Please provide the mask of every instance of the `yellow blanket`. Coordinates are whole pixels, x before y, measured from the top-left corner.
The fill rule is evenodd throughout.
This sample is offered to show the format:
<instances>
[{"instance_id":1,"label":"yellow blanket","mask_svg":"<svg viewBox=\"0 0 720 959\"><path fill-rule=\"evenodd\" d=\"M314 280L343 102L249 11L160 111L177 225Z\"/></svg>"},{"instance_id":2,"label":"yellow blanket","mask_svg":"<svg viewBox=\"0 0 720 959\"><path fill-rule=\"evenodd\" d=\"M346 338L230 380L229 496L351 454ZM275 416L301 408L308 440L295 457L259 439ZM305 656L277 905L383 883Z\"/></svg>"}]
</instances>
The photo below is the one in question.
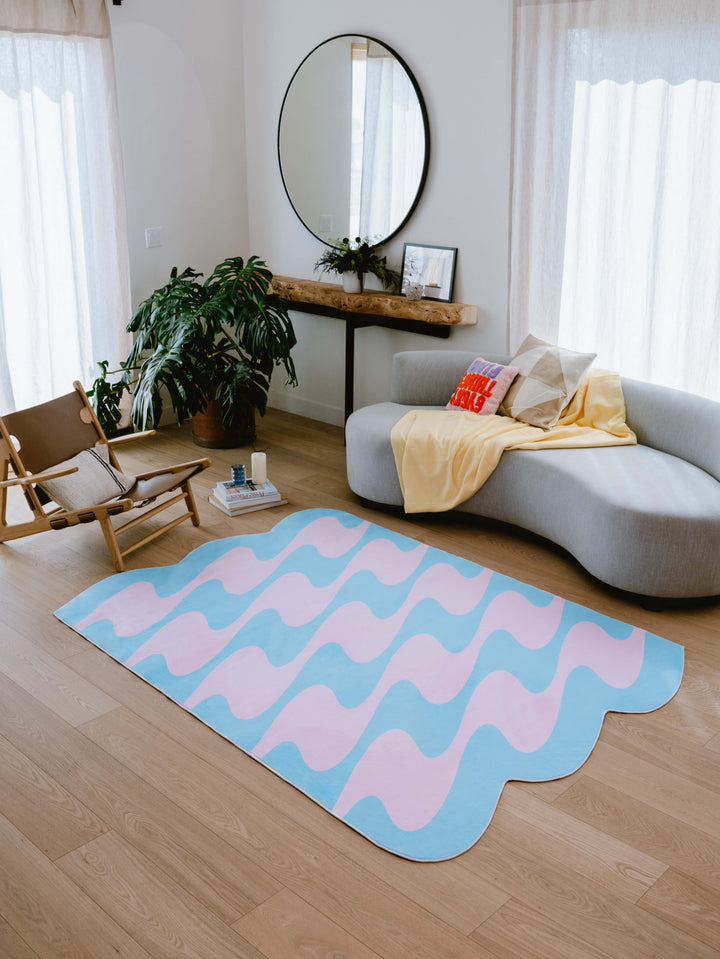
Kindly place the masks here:
<instances>
[{"instance_id":1,"label":"yellow blanket","mask_svg":"<svg viewBox=\"0 0 720 959\"><path fill-rule=\"evenodd\" d=\"M586 377L556 426L548 430L530 426L509 417L500 415L478 415L470 412L419 410L410 411L393 427L391 441L407 513L449 510L468 499L480 489L497 465L504 450L633 445L637 439L625 422L625 405L618 373L594 369Z\"/></svg>"}]
</instances>

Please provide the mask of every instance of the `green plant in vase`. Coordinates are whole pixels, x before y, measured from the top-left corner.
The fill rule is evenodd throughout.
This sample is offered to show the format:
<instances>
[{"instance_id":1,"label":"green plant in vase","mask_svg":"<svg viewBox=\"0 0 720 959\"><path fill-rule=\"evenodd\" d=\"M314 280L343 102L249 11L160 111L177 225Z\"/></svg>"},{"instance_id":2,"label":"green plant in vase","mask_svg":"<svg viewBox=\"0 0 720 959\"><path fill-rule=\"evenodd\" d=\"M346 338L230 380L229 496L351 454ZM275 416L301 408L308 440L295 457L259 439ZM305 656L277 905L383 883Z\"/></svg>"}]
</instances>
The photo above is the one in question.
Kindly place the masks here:
<instances>
[{"instance_id":1,"label":"green plant in vase","mask_svg":"<svg viewBox=\"0 0 720 959\"><path fill-rule=\"evenodd\" d=\"M377 276L384 288L393 291L399 287L400 273L387 266L386 256L380 255L380 248L357 236L352 243L347 237L340 240L335 240L330 248L325 250L314 266L315 271L337 273L343 276L343 284L346 292L362 292L364 287L364 278L367 273ZM346 277L356 278L352 283L347 281Z\"/></svg>"},{"instance_id":2,"label":"green plant in vase","mask_svg":"<svg viewBox=\"0 0 720 959\"><path fill-rule=\"evenodd\" d=\"M132 420L138 430L157 425L163 408L162 391L167 393L179 423L192 417L194 441L210 447L244 445L255 438L255 411L265 414L272 372L279 365L285 369L290 385L298 384L291 352L297 341L285 302L271 290L272 274L261 259L252 255L245 263L241 257L230 257L217 266L203 283L202 274L189 267L179 273L174 267L168 283L153 292L138 308L127 327L136 337L127 360L121 364L121 379L110 384L106 361L100 364L102 372L89 391L104 426L118 421L117 409L123 388L133 395Z\"/></svg>"}]
</instances>

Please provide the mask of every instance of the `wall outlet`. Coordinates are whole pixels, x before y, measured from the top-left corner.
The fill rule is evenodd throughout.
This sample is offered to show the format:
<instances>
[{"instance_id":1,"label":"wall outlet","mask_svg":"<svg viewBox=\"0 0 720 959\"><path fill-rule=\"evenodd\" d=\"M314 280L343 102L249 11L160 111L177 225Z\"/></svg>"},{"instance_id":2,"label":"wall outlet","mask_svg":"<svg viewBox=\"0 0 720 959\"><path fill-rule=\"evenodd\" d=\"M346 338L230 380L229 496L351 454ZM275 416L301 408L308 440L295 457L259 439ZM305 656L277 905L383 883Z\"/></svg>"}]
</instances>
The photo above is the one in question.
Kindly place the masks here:
<instances>
[{"instance_id":1,"label":"wall outlet","mask_svg":"<svg viewBox=\"0 0 720 959\"><path fill-rule=\"evenodd\" d=\"M162 227L145 228L145 238L146 248L158 247L163 246Z\"/></svg>"}]
</instances>

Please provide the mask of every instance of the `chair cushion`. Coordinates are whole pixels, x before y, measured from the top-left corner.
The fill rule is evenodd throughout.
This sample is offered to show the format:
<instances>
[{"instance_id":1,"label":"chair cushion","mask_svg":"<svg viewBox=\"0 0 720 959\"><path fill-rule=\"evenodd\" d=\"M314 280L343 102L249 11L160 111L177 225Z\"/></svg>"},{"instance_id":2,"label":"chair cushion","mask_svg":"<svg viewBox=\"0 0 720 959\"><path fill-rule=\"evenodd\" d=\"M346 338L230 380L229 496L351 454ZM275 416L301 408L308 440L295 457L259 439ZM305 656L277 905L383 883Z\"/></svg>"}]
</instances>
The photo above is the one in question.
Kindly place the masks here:
<instances>
[{"instance_id":1,"label":"chair cushion","mask_svg":"<svg viewBox=\"0 0 720 959\"><path fill-rule=\"evenodd\" d=\"M200 467L192 466L177 472L166 472L147 478L139 478L128 495L135 503L141 503L155 498L163 493L180 486L183 482L199 472Z\"/></svg>"},{"instance_id":2,"label":"chair cushion","mask_svg":"<svg viewBox=\"0 0 720 959\"><path fill-rule=\"evenodd\" d=\"M54 469L77 467L77 471L68 475L44 481L39 486L55 503L67 510L75 510L100 504L116 498L128 492L134 485L136 480L134 476L123 474L112 466L109 461L109 451L107 445L98 443L95 447L84 450L69 459L54 465Z\"/></svg>"}]
</instances>

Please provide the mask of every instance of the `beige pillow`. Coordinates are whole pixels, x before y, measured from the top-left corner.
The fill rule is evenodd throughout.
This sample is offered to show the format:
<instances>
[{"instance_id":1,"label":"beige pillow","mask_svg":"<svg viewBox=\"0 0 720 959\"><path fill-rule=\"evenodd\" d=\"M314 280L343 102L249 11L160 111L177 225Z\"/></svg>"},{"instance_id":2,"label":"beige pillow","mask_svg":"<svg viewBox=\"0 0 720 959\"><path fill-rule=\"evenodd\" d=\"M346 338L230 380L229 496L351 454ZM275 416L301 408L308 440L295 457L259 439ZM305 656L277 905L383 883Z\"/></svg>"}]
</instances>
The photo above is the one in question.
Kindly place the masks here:
<instances>
[{"instance_id":1,"label":"beige pillow","mask_svg":"<svg viewBox=\"0 0 720 959\"><path fill-rule=\"evenodd\" d=\"M136 482L136 477L120 473L109 463L109 451L107 445L98 443L94 448L87 449L52 468L61 469L77 466L77 472L53 479L43 481L39 486L57 504L67 510L74 510L92 506L111 500L129 491Z\"/></svg>"},{"instance_id":2,"label":"beige pillow","mask_svg":"<svg viewBox=\"0 0 720 959\"><path fill-rule=\"evenodd\" d=\"M564 409L571 400L595 357L595 353L580 353L550 344L530 334L525 339L510 363L520 371L504 398L499 412L531 425L547 429L555 426Z\"/></svg>"}]
</instances>

